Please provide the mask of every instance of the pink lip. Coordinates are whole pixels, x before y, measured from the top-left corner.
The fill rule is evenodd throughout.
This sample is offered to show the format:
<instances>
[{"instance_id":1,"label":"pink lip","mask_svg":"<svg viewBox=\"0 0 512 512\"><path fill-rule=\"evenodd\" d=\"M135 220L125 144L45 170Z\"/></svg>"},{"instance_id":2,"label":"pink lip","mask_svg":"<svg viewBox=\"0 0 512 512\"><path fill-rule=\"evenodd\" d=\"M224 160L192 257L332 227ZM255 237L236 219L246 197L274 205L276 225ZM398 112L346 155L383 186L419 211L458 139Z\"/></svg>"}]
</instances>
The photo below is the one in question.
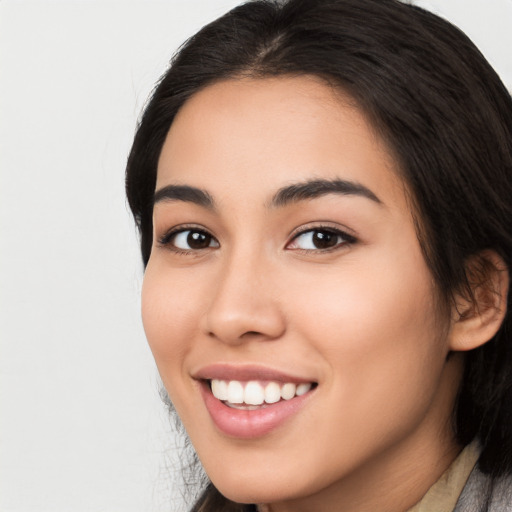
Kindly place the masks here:
<instances>
[{"instance_id":1,"label":"pink lip","mask_svg":"<svg viewBox=\"0 0 512 512\"><path fill-rule=\"evenodd\" d=\"M242 365L240 366L228 364L214 364L202 368L192 375L194 378L200 380L213 380L211 379L248 381L252 380L265 381L273 381L286 383L290 382L296 384L313 382L313 379L302 378L284 373L273 369L255 365Z\"/></svg>"},{"instance_id":2,"label":"pink lip","mask_svg":"<svg viewBox=\"0 0 512 512\"><path fill-rule=\"evenodd\" d=\"M200 381L199 386L203 400L213 422L217 428L227 436L242 439L252 439L264 436L275 430L300 411L310 398L315 388L301 396L297 396L289 400L282 400L274 404L266 404L264 407L252 410L235 409L228 406L213 396L208 381L212 379L233 380L247 381L251 380L302 383L313 381L295 377L270 369L254 366L237 367L228 365L213 365L202 369L193 376Z\"/></svg>"}]
</instances>

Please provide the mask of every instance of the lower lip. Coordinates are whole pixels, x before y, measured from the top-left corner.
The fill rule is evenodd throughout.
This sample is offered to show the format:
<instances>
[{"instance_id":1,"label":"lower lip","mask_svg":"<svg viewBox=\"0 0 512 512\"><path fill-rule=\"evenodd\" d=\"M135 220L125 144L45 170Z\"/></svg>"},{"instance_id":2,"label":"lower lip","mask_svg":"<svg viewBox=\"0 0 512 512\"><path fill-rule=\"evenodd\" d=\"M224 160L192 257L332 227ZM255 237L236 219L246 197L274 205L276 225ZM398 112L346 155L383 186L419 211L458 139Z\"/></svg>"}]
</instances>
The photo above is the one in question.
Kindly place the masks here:
<instances>
[{"instance_id":1,"label":"lower lip","mask_svg":"<svg viewBox=\"0 0 512 512\"><path fill-rule=\"evenodd\" d=\"M235 409L228 406L214 397L211 391L209 383L202 381L200 387L202 396L208 411L214 423L220 431L229 436L242 439L249 439L261 437L266 435L277 428L299 411L311 395L312 391L300 396L297 396L289 400L282 400L274 404L267 404L264 408L252 410Z\"/></svg>"}]
</instances>

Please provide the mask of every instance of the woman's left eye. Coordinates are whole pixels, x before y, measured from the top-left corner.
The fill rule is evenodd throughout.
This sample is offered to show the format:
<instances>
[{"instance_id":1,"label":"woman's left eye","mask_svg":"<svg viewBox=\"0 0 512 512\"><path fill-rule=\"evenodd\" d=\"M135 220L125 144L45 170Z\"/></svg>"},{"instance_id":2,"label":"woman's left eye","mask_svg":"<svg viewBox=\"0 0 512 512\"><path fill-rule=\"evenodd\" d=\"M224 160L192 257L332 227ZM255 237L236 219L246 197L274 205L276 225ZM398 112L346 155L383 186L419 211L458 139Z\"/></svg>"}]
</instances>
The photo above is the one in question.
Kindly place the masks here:
<instances>
[{"instance_id":1,"label":"woman's left eye","mask_svg":"<svg viewBox=\"0 0 512 512\"><path fill-rule=\"evenodd\" d=\"M333 249L346 244L355 242L355 238L352 236L337 230L324 228L316 228L301 232L295 236L287 247L287 249L296 249L310 251L326 250Z\"/></svg>"}]
</instances>

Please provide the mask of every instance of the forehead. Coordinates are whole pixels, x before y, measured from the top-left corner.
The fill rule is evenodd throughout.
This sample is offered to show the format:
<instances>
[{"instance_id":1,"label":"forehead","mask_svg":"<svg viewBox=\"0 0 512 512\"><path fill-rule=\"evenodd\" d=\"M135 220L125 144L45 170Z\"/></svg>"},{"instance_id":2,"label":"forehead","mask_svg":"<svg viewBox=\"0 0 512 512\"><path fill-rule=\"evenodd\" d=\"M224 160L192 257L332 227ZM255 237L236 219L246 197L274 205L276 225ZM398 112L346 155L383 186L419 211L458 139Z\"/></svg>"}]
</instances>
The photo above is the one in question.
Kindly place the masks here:
<instances>
[{"instance_id":1,"label":"forehead","mask_svg":"<svg viewBox=\"0 0 512 512\"><path fill-rule=\"evenodd\" d=\"M177 115L169 131L160 156L157 178L157 189L172 183L192 185L228 195L232 193L254 196L269 194L277 188L292 182L318 178L351 180L386 194L391 203L404 200L403 184L398 174L397 164L386 146L351 97L316 77L302 76L256 79L244 78L218 82L198 92L187 101ZM242 191L239 187L240 183L246 184Z\"/></svg>"}]
</instances>

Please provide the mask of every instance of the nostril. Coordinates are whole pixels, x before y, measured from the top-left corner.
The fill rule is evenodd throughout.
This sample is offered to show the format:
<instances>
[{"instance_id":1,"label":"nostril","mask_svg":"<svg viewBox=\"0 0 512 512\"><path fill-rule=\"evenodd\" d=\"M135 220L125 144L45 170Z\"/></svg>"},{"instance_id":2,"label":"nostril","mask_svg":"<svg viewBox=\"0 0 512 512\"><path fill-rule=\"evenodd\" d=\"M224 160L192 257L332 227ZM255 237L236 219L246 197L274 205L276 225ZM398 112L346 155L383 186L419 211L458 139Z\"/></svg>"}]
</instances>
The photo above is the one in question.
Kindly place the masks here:
<instances>
[{"instance_id":1,"label":"nostril","mask_svg":"<svg viewBox=\"0 0 512 512\"><path fill-rule=\"evenodd\" d=\"M203 317L203 327L208 336L228 344L237 344L259 340L270 340L279 338L286 331L286 322L279 306L262 298L257 301L251 300L243 300L239 298L227 297L227 291L223 296L213 301Z\"/></svg>"}]
</instances>

